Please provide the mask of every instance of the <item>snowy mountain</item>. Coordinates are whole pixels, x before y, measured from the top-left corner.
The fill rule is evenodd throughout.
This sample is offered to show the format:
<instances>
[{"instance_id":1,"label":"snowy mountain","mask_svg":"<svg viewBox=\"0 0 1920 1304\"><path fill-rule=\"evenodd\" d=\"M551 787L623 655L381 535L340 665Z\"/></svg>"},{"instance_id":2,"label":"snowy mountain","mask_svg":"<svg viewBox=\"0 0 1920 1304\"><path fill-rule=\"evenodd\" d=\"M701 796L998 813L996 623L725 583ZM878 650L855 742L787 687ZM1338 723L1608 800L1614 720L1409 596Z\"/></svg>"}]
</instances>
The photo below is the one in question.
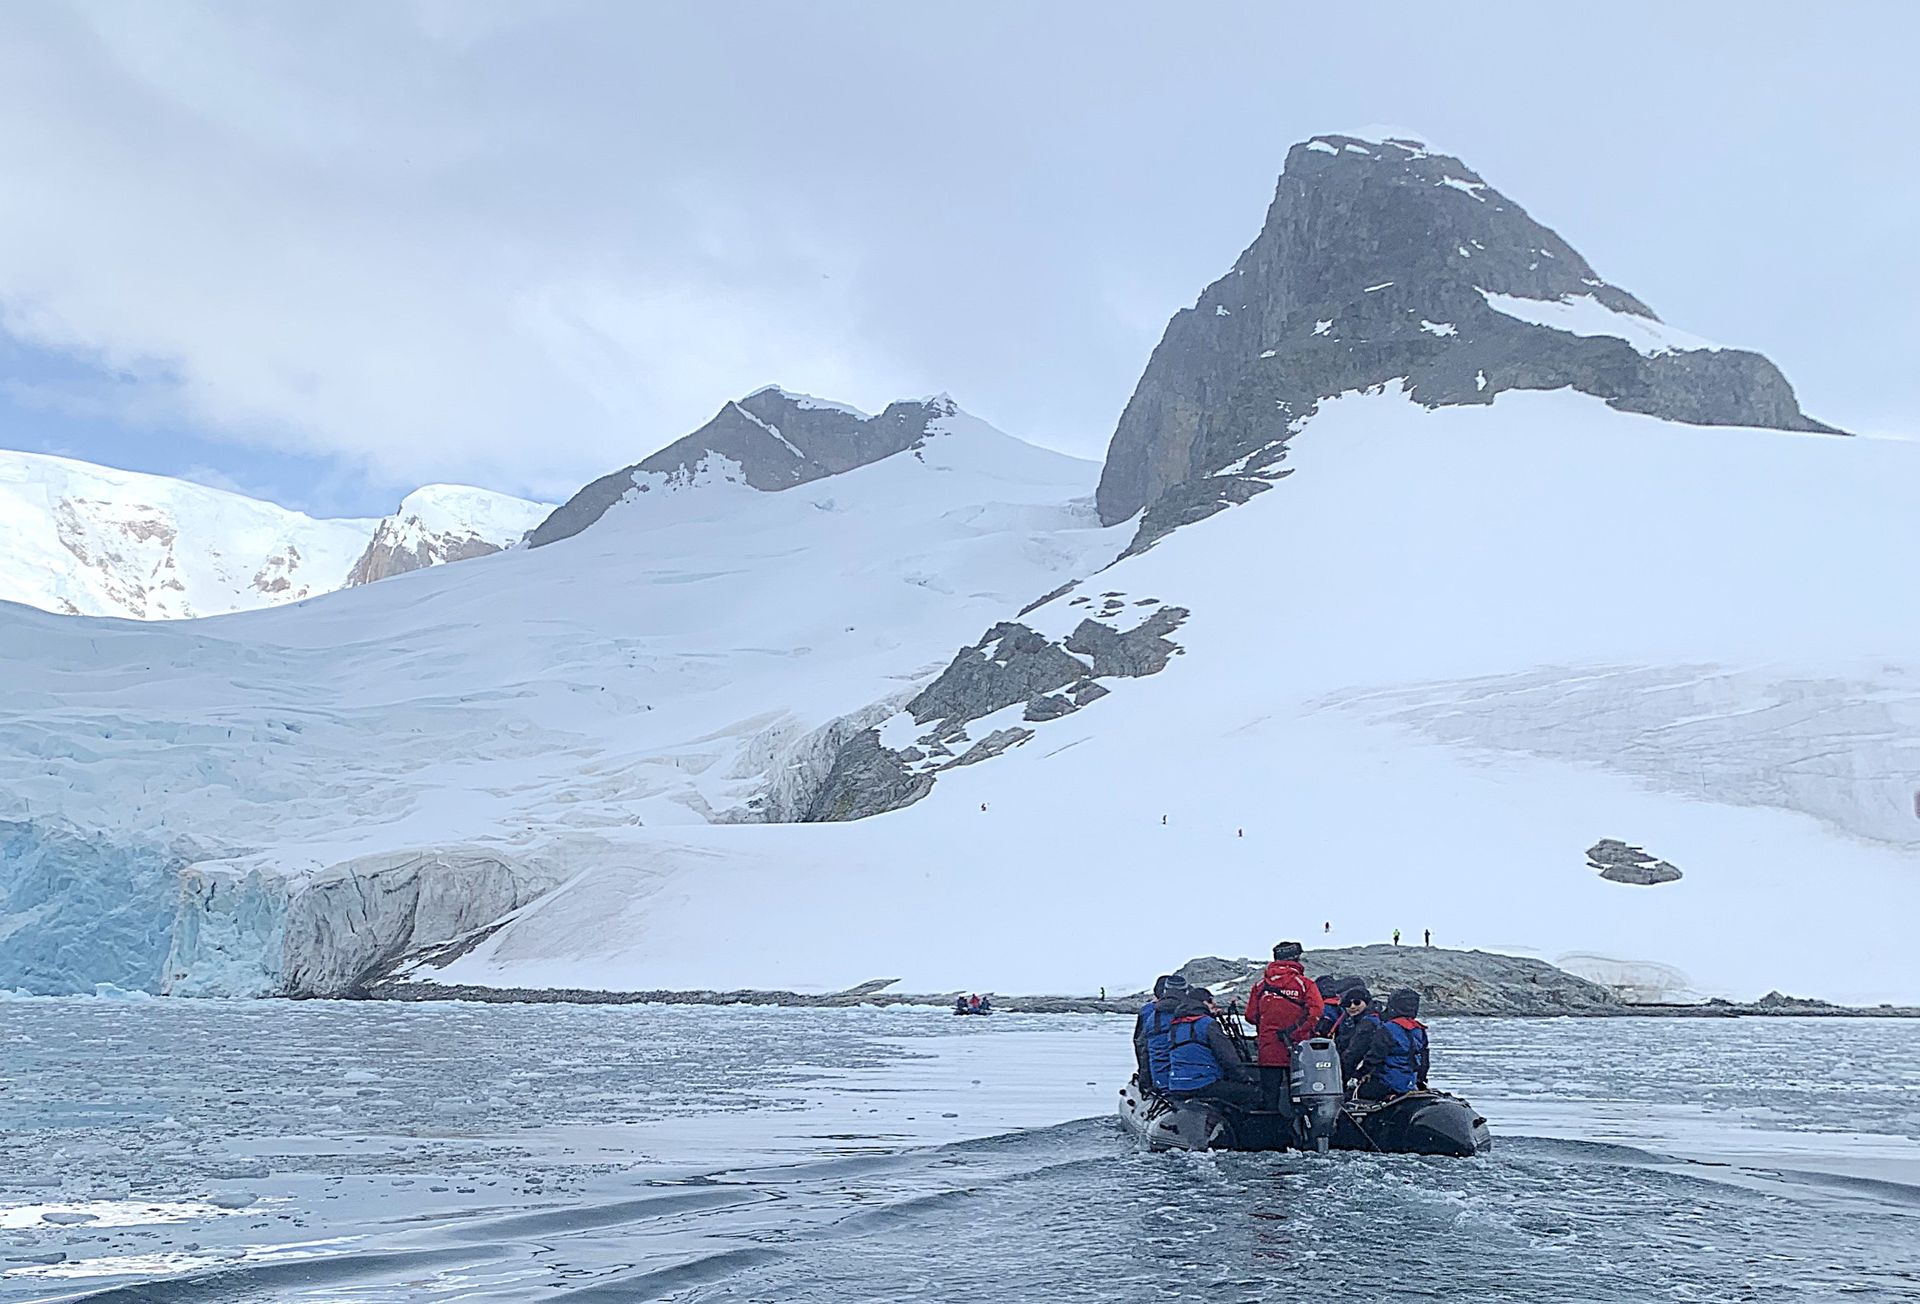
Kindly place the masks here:
<instances>
[{"instance_id":1,"label":"snowy mountain","mask_svg":"<svg viewBox=\"0 0 1920 1304\"><path fill-rule=\"evenodd\" d=\"M104 980L189 994L346 991L379 980L503 987L835 989L887 977L909 990L1126 991L1193 954L1253 954L1285 934L1356 943L1431 927L1436 943L1536 954L1643 993L1754 996L1774 986L1849 1001L1920 999L1905 923L1920 906L1920 627L1904 569L1920 549L1920 444L1838 436L1805 415L1770 362L1681 335L1456 160L1414 140L1320 136L1291 151L1264 229L1231 271L1169 325L1099 467L1019 444L939 399L868 415L772 389L729 404L700 432L584 490L534 531L534 547L205 626L137 626L0 612L0 983L59 990ZM1810 971L1812 947L1847 963Z\"/></svg>"},{"instance_id":2,"label":"snowy mountain","mask_svg":"<svg viewBox=\"0 0 1920 1304\"><path fill-rule=\"evenodd\" d=\"M841 404L768 386L727 404L704 426L640 462L590 483L528 535L529 546L539 547L570 537L596 522L612 505L644 493L669 492L695 482L722 463L740 482L758 490L776 492L866 465L914 447L927 437L931 424L958 412L949 396L893 403L877 417Z\"/></svg>"},{"instance_id":3,"label":"snowy mountain","mask_svg":"<svg viewBox=\"0 0 1920 1304\"><path fill-rule=\"evenodd\" d=\"M549 506L470 486L429 485L405 497L395 514L381 520L345 579L345 586L356 586L416 570L495 553L518 541L548 516Z\"/></svg>"},{"instance_id":4,"label":"snowy mountain","mask_svg":"<svg viewBox=\"0 0 1920 1304\"><path fill-rule=\"evenodd\" d=\"M221 614L294 601L339 587L376 524L366 520L319 520L259 500L181 480L129 472L53 456L0 450L0 598L66 614L157 620Z\"/></svg>"},{"instance_id":5,"label":"snowy mountain","mask_svg":"<svg viewBox=\"0 0 1920 1304\"><path fill-rule=\"evenodd\" d=\"M65 620L17 609L0 610L0 656L18 670L0 685L0 867L0 986L73 987L101 980L189 993L342 990L395 951L486 923L588 864L632 852L631 835L707 821L730 827L802 818L843 738L890 713L981 622L1118 550L1125 532L1100 529L1090 501L1099 466L1021 444L945 402L898 454L776 494L752 489L737 462L711 455L672 491L631 495L573 538L205 625L148 626Z\"/></svg>"},{"instance_id":6,"label":"snowy mountain","mask_svg":"<svg viewBox=\"0 0 1920 1304\"><path fill-rule=\"evenodd\" d=\"M63 614L166 620L225 614L292 602L401 571L490 552L515 541L545 514L546 507L487 491L434 485L408 496L397 515L382 520L318 519L250 497L177 479L131 472L48 455L0 450L0 598Z\"/></svg>"}]
</instances>

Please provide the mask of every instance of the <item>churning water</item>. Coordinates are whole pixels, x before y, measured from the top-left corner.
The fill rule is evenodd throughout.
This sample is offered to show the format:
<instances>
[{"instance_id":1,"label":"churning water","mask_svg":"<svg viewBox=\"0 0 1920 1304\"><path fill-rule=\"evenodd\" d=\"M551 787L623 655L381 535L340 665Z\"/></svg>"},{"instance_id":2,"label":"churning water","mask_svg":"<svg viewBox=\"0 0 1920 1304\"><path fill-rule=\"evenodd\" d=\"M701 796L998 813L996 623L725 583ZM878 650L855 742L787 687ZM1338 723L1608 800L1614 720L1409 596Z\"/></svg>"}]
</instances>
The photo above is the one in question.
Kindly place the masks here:
<instances>
[{"instance_id":1,"label":"churning water","mask_svg":"<svg viewBox=\"0 0 1920 1304\"><path fill-rule=\"evenodd\" d=\"M1874 1020L1457 1021L1436 1024L1436 1079L1472 1098L1496 1129L1494 1154L1473 1161L1374 1156L1142 1155L1110 1117L1115 1089L1130 1067L1129 1021L1082 1015L956 1020L938 1011L68 1001L0 1001L0 1301L83 1298L137 1301L875 1300L1715 1300L1920 1300L1920 1023Z\"/></svg>"}]
</instances>

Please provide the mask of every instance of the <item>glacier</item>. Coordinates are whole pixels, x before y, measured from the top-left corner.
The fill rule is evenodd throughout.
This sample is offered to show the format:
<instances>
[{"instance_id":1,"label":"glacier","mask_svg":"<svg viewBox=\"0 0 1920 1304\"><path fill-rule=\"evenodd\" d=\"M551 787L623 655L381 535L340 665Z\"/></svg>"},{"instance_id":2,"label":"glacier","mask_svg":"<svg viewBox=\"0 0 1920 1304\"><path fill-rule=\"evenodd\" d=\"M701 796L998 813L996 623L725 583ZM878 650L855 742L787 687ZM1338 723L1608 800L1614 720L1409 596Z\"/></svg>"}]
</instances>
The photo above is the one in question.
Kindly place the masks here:
<instances>
[{"instance_id":1,"label":"glacier","mask_svg":"<svg viewBox=\"0 0 1920 1304\"><path fill-rule=\"evenodd\" d=\"M1098 464L1036 449L954 409L915 448L810 485L768 494L715 474L622 503L586 533L539 549L514 549L271 610L169 625L78 619L0 604L0 819L52 814L102 846L193 839L139 955L139 986L185 995L341 994L394 951L442 941L485 923L592 865L626 861L616 836L635 828L792 818L806 806L842 738L887 713L980 622L1117 553L1124 532L1100 528L1089 503ZM79 964L20 984L38 990L92 990ZM38 918L10 905L0 916L11 954ZM75 902L103 902L117 881L102 860L100 881L73 888Z\"/></svg>"},{"instance_id":2,"label":"glacier","mask_svg":"<svg viewBox=\"0 0 1920 1304\"><path fill-rule=\"evenodd\" d=\"M0 819L0 988L40 993L92 992L102 983L129 990L158 992L171 937L177 881L189 854L132 839L90 835L49 820Z\"/></svg>"}]
</instances>

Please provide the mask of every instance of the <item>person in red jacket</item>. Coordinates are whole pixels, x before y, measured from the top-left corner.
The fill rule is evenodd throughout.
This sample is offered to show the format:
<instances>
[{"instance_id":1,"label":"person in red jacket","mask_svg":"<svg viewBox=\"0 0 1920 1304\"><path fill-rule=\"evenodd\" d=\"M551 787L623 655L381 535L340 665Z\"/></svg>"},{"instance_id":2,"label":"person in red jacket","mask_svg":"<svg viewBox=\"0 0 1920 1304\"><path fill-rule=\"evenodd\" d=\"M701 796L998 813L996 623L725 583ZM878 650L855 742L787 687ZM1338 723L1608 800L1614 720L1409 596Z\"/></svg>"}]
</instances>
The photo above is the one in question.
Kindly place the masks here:
<instances>
[{"instance_id":1,"label":"person in red jacket","mask_svg":"<svg viewBox=\"0 0 1920 1304\"><path fill-rule=\"evenodd\" d=\"M1273 947L1273 959L1249 993L1245 1017L1256 1028L1256 1057L1266 1109L1288 1108L1291 1046L1296 1041L1312 1035L1321 1016L1324 1002L1318 987L1306 977L1301 961L1302 947L1299 942L1285 941Z\"/></svg>"}]
</instances>

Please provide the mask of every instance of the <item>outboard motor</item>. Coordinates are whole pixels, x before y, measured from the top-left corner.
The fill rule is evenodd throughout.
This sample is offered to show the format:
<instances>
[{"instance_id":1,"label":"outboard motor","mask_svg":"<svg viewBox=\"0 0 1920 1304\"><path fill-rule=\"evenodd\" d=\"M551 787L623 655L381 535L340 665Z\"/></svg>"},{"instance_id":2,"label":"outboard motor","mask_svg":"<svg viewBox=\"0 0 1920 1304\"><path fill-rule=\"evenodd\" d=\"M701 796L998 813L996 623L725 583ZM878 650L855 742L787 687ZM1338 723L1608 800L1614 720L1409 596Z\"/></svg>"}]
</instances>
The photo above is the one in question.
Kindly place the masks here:
<instances>
[{"instance_id":1,"label":"outboard motor","mask_svg":"<svg viewBox=\"0 0 1920 1304\"><path fill-rule=\"evenodd\" d=\"M1324 1153L1328 1148L1345 1102L1344 1082L1339 1054L1332 1039L1317 1037L1293 1045L1291 1052L1291 1095L1295 1106L1299 1148Z\"/></svg>"}]
</instances>

